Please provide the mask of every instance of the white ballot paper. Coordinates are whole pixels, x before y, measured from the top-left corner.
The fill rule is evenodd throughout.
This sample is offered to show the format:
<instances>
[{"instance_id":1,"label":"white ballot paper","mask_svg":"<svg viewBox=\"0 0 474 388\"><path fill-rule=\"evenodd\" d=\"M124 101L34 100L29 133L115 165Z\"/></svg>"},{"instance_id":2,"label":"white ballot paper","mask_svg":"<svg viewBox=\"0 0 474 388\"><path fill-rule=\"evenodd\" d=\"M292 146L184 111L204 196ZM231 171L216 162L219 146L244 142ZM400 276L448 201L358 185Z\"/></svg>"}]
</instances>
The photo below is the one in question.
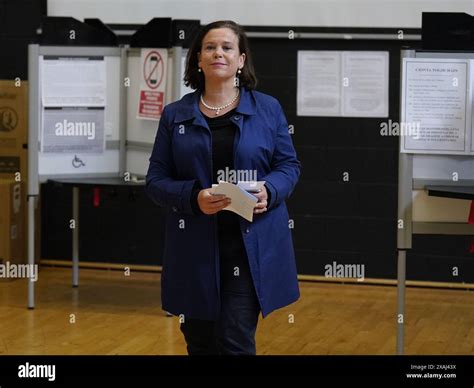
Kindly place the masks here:
<instances>
[{"instance_id":1,"label":"white ballot paper","mask_svg":"<svg viewBox=\"0 0 474 388\"><path fill-rule=\"evenodd\" d=\"M232 203L223 209L224 210L232 211L251 222L253 221L253 212L258 199L253 195L248 192L258 192L264 185L265 181L251 182L238 182L237 185L223 181L220 181L218 185L212 184L213 194L223 194L230 198L231 198Z\"/></svg>"}]
</instances>

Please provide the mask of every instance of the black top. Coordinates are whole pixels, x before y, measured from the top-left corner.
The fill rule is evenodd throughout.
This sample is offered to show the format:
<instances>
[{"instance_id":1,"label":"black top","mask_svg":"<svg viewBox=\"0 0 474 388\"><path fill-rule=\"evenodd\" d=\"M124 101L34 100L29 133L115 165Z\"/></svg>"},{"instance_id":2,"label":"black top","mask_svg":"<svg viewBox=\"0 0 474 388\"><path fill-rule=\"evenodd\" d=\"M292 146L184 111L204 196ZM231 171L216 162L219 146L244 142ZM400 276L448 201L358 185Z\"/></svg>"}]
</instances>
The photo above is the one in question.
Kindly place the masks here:
<instances>
[{"instance_id":1,"label":"black top","mask_svg":"<svg viewBox=\"0 0 474 388\"><path fill-rule=\"evenodd\" d=\"M230 170L234 168L233 147L235 135L237 128L231 121L231 118L235 112L235 108L221 116L211 117L204 116L212 133L212 150L213 172L212 179L214 184L218 184L219 171L222 179L222 172Z\"/></svg>"},{"instance_id":2,"label":"black top","mask_svg":"<svg viewBox=\"0 0 474 388\"><path fill-rule=\"evenodd\" d=\"M224 172L234 170L234 142L236 131L238 130L236 125L232 123L231 118L234 114L236 110L235 108L220 116L212 117L204 116L208 124L212 134L212 164L213 168L212 177L212 182L218 184L218 178L225 180ZM220 240L228 240L235 239L236 236L240 236L240 229L238 215L226 210L217 212L218 231Z\"/></svg>"}]
</instances>

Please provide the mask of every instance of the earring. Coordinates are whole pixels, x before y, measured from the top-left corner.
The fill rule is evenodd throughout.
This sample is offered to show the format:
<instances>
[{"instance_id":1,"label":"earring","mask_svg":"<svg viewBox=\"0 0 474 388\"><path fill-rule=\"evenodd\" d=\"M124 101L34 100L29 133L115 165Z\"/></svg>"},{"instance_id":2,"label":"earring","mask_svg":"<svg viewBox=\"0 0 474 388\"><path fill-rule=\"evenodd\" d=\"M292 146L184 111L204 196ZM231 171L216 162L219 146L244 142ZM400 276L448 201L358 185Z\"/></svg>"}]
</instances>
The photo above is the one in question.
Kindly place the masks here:
<instances>
[{"instance_id":1,"label":"earring","mask_svg":"<svg viewBox=\"0 0 474 388\"><path fill-rule=\"evenodd\" d=\"M199 66L198 71L198 72L202 72L202 70Z\"/></svg>"},{"instance_id":2,"label":"earring","mask_svg":"<svg viewBox=\"0 0 474 388\"><path fill-rule=\"evenodd\" d=\"M239 68L237 72L237 74L234 78L234 87L240 87L240 75L242 72L240 68Z\"/></svg>"}]
</instances>

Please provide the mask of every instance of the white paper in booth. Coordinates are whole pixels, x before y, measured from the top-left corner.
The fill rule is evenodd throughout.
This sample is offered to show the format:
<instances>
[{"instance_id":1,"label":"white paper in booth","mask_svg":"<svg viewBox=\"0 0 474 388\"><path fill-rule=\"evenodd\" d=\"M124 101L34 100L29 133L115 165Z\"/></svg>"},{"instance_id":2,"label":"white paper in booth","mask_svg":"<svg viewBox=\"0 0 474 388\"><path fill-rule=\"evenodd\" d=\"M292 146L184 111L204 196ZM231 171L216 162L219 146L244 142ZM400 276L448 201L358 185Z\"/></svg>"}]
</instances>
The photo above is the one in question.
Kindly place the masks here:
<instances>
[{"instance_id":1,"label":"white paper in booth","mask_svg":"<svg viewBox=\"0 0 474 388\"><path fill-rule=\"evenodd\" d=\"M244 187L248 187L254 190L254 186L250 187L250 182L239 182L241 187L237 185L223 181L220 181L218 185L212 184L212 194L223 194L230 198L231 198L232 203L222 210L225 210L231 211L241 216L248 221L253 222L253 212L258 199L247 191ZM256 182L261 186L265 183L262 181L264 183Z\"/></svg>"},{"instance_id":2,"label":"white paper in booth","mask_svg":"<svg viewBox=\"0 0 474 388\"><path fill-rule=\"evenodd\" d=\"M41 80L41 94L43 107L106 107L106 65L103 57L92 58L74 57L65 58L55 57L43 57L40 62Z\"/></svg>"}]
</instances>

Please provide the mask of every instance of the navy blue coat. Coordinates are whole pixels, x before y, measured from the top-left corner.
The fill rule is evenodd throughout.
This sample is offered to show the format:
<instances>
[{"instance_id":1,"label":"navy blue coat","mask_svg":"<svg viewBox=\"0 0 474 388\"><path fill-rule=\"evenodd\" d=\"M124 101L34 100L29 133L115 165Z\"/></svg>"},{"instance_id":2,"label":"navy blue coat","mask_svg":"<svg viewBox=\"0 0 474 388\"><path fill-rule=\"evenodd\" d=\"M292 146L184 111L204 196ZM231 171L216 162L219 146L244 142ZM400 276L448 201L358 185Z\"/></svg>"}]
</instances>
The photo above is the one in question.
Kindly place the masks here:
<instances>
[{"instance_id":1,"label":"navy blue coat","mask_svg":"<svg viewBox=\"0 0 474 388\"><path fill-rule=\"evenodd\" d=\"M212 135L205 119L199 109L199 93L196 91L165 107L161 117L146 179L146 192L155 203L167 209L167 216L162 278L162 308L172 314L199 319L215 320L219 314L220 306L219 252L217 234L217 215L194 215L190 200L193 186L197 180L204 189L212 186ZM240 217L240 227L263 317L274 311L297 300L299 296L296 267L288 213L285 201L291 194L300 175L300 163L297 159L282 107L275 98L259 92L241 88L240 102L231 120L238 128L234 143L234 170L257 171L257 179L266 181L266 186L271 195L271 201L266 212L254 215L252 223Z\"/></svg>"}]
</instances>

